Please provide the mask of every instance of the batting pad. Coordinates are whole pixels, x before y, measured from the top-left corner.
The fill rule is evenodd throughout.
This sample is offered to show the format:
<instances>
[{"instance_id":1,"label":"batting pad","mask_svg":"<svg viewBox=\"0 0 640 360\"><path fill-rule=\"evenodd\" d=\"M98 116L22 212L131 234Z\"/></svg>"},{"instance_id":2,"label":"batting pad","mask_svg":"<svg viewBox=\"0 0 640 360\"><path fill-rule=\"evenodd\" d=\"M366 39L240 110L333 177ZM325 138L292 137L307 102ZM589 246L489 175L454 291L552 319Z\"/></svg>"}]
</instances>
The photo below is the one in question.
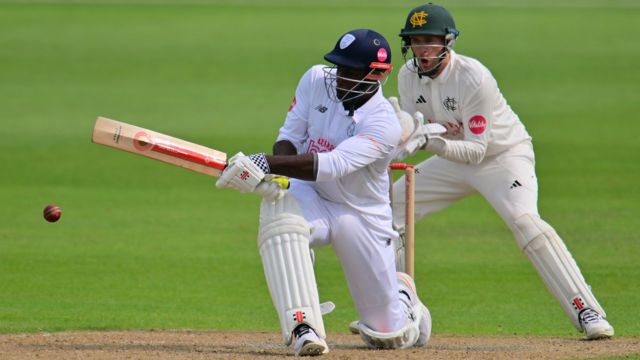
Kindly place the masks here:
<instances>
[{"instance_id":1,"label":"batting pad","mask_svg":"<svg viewBox=\"0 0 640 360\"><path fill-rule=\"evenodd\" d=\"M303 218L301 210L294 196L287 192L281 199L275 201L263 200L261 205L260 224L258 243L268 287L279 317L285 344L289 345L292 341L292 332L299 325L304 323L312 327L321 338L326 338L320 306L316 282L309 247L310 227L307 221Z\"/></svg>"},{"instance_id":2,"label":"batting pad","mask_svg":"<svg viewBox=\"0 0 640 360\"><path fill-rule=\"evenodd\" d=\"M604 317L607 316L596 299L572 256L564 243L552 227L539 217L535 215L525 214L514 221L512 229L520 247L534 265L549 290L556 298L579 332L583 330L577 315L585 308L590 308L598 312Z\"/></svg>"}]
</instances>

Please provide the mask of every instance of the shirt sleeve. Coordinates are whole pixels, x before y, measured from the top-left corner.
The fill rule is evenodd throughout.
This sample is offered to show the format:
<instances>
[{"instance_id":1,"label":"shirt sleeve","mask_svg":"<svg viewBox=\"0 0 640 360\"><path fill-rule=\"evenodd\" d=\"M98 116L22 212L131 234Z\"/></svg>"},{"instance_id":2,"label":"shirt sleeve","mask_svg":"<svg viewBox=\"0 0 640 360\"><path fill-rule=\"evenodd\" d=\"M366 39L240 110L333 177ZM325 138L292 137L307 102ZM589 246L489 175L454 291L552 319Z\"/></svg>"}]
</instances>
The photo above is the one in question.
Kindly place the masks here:
<instances>
[{"instance_id":1,"label":"shirt sleeve","mask_svg":"<svg viewBox=\"0 0 640 360\"><path fill-rule=\"evenodd\" d=\"M308 137L309 101L310 94L312 87L312 83L314 79L313 69L309 69L301 78L296 89L295 94L286 117L283 126L279 129L279 134L276 141L288 140L295 146L299 153L301 153L303 144Z\"/></svg>"},{"instance_id":2,"label":"shirt sleeve","mask_svg":"<svg viewBox=\"0 0 640 360\"><path fill-rule=\"evenodd\" d=\"M381 119L367 126L352 137L342 142L332 151L318 154L318 166L317 181L327 181L336 179L342 177L359 169L369 165L378 160L386 157L391 153L399 141L401 133L400 127L395 120L391 117L388 119Z\"/></svg>"}]
</instances>

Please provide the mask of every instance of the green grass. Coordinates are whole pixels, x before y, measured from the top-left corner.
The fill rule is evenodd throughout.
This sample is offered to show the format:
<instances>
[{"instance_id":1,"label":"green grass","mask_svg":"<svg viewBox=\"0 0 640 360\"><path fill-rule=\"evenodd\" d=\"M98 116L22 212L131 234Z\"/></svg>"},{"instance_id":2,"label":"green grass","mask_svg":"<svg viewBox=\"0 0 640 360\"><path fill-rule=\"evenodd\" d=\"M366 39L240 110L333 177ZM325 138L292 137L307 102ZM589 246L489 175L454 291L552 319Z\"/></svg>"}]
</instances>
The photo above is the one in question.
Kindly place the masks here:
<instances>
[{"instance_id":1,"label":"green grass","mask_svg":"<svg viewBox=\"0 0 640 360\"><path fill-rule=\"evenodd\" d=\"M216 190L213 179L89 143L94 118L102 114L231 152L269 151L303 71L321 59L345 30L368 26L385 34L397 51L399 40L396 36L411 5L377 1L348 3L281 0L273 2L192 1L190 6L169 1L105 2L0 1L0 228L0 333L94 329L136 329L165 328L278 330L277 318L267 291L256 246L258 197ZM640 8L633 2L562 1L534 2L449 2L462 34L456 50L479 59L492 70L509 101L534 137L540 186L540 213L564 238L620 336L640 336L640 321L634 309L640 298L638 259L640 243L636 228L640 205L640 153L637 91L640 50L634 37ZM416 276L419 290L433 314L436 333L575 335L575 331L491 207L479 197L471 197L417 224ZM330 247L317 251L316 271L322 300L333 300L339 308L325 320L329 332L342 332L356 315L336 258ZM41 210L52 201L64 208L60 222L51 225L42 219ZM386 84L386 95L397 95L395 76ZM397 69L401 63L398 50L393 57Z\"/></svg>"}]
</instances>

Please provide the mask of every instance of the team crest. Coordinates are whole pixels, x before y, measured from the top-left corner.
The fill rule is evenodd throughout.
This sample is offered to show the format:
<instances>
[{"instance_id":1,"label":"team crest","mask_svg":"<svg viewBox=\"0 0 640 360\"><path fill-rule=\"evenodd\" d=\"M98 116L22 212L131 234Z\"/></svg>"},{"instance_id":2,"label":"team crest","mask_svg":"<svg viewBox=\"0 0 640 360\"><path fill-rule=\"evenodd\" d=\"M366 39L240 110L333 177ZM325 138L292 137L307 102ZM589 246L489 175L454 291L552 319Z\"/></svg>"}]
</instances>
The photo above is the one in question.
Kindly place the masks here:
<instances>
[{"instance_id":1,"label":"team crest","mask_svg":"<svg viewBox=\"0 0 640 360\"><path fill-rule=\"evenodd\" d=\"M443 102L443 106L449 111L455 111L457 108L457 101L453 98L447 97Z\"/></svg>"},{"instance_id":2,"label":"team crest","mask_svg":"<svg viewBox=\"0 0 640 360\"><path fill-rule=\"evenodd\" d=\"M419 11L421 12L416 12L412 14L410 18L410 22L413 28L417 27L421 27L427 23L426 18L429 14L424 11Z\"/></svg>"}]
</instances>

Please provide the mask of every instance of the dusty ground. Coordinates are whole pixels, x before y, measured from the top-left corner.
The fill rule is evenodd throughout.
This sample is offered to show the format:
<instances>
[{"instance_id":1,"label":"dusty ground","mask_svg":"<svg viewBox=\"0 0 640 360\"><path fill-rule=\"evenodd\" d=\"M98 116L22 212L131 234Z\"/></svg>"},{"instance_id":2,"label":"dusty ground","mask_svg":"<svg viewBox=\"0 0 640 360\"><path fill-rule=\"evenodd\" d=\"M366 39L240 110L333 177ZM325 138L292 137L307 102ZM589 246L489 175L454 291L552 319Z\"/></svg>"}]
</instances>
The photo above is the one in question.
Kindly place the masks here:
<instances>
[{"instance_id":1,"label":"dusty ground","mask_svg":"<svg viewBox=\"0 0 640 360\"><path fill-rule=\"evenodd\" d=\"M0 359L151 359L155 360L170 359L272 359L293 357L292 348L285 348L281 343L280 335L272 333L216 332L194 331L130 331L126 332L77 332L0 335ZM330 334L329 343L331 350L323 359L491 359L580 359L613 356L625 356L630 359L640 358L640 338L615 338L611 340L586 341L575 338L519 337L434 336L426 348L390 351L372 350L366 349L358 336L343 334Z\"/></svg>"}]
</instances>

